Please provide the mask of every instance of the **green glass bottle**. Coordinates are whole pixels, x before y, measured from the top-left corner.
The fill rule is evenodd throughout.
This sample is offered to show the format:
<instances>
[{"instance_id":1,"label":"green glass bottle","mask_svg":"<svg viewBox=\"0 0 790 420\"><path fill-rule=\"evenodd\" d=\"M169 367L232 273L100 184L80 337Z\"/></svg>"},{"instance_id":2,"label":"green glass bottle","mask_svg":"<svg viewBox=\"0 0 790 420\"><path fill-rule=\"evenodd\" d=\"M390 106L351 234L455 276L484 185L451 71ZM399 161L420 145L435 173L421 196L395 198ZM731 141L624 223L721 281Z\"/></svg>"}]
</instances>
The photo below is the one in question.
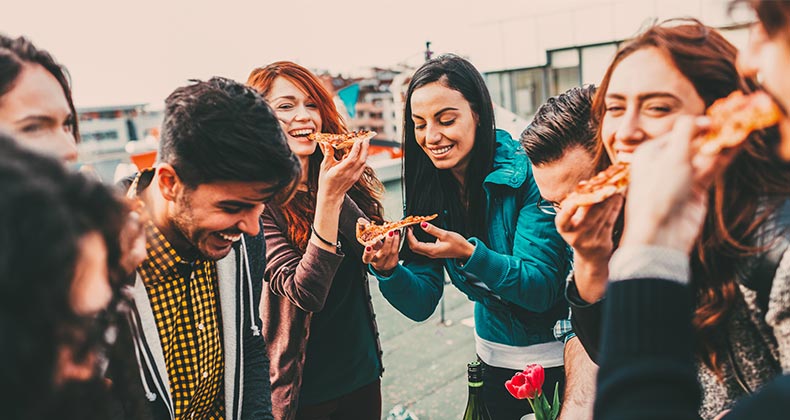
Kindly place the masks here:
<instances>
[{"instance_id":1,"label":"green glass bottle","mask_svg":"<svg viewBox=\"0 0 790 420\"><path fill-rule=\"evenodd\" d=\"M491 420L491 416L484 402L482 392L483 381L482 366L479 361L468 363L468 383L469 391L467 404L462 420Z\"/></svg>"}]
</instances>

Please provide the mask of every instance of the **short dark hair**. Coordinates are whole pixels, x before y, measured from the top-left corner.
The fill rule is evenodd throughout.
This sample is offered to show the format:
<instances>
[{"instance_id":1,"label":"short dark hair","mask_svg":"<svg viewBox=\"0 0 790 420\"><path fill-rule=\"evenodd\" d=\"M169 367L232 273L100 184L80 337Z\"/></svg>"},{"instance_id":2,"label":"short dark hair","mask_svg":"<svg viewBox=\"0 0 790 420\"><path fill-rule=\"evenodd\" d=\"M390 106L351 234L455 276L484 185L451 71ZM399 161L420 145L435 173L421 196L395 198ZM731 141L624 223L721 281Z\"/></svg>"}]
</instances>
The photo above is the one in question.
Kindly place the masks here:
<instances>
[{"instance_id":1,"label":"short dark hair","mask_svg":"<svg viewBox=\"0 0 790 420\"><path fill-rule=\"evenodd\" d=\"M195 81L190 85L178 88L167 98L158 160L172 165L183 182L189 187L219 181L264 182L271 184L269 191L273 193L272 204L287 201L297 187L301 171L299 161L290 149L275 114L260 95L254 89L226 78L214 77L207 81Z\"/></svg>"},{"instance_id":2,"label":"short dark hair","mask_svg":"<svg viewBox=\"0 0 790 420\"><path fill-rule=\"evenodd\" d=\"M591 105L597 88L593 85L586 85L579 87L575 87L557 96L552 97L539 108L532 121L521 134L520 141L533 165L539 166L557 161L570 149L579 147L590 152L594 157L596 150L596 134L597 128L591 117Z\"/></svg>"},{"instance_id":3,"label":"short dark hair","mask_svg":"<svg viewBox=\"0 0 790 420\"><path fill-rule=\"evenodd\" d=\"M80 141L77 113L73 102L68 71L60 64L45 50L39 49L25 37L12 38L0 33L0 98L10 91L14 86L22 71L24 63L38 64L45 68L60 84L73 117L69 124L76 142Z\"/></svg>"}]
</instances>

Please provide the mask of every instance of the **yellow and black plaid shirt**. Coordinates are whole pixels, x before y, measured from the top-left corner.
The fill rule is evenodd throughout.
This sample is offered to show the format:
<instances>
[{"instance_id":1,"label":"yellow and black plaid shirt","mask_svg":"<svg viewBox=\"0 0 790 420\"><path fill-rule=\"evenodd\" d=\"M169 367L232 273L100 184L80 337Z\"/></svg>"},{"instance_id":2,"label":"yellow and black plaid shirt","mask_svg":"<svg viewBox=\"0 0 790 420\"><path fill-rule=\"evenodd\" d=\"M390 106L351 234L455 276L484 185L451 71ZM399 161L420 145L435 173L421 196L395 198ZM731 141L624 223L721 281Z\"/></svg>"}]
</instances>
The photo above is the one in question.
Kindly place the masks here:
<instances>
[{"instance_id":1,"label":"yellow and black plaid shirt","mask_svg":"<svg viewBox=\"0 0 790 420\"><path fill-rule=\"evenodd\" d=\"M145 285L157 325L168 373L176 419L224 419L224 360L221 337L221 320L218 307L218 282L215 262L198 259L190 264L179 256L161 232L149 221L146 225L147 247L147 259L139 266L138 271Z\"/></svg>"}]
</instances>

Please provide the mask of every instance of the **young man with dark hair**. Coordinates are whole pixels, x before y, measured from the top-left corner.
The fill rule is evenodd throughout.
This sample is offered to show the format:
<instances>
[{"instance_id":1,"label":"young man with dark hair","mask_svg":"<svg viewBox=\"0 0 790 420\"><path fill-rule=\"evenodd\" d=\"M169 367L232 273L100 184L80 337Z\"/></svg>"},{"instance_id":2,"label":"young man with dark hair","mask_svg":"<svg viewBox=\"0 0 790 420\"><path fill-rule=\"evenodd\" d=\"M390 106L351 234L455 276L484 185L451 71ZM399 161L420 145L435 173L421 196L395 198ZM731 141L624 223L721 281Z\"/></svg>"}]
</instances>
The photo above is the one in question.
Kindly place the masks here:
<instances>
[{"instance_id":1,"label":"young man with dark hair","mask_svg":"<svg viewBox=\"0 0 790 420\"><path fill-rule=\"evenodd\" d=\"M290 199L300 179L300 165L287 144L274 113L255 91L231 80L216 77L206 82L198 82L177 89L167 98L158 161L154 168L140 172L127 187L127 196L137 198L141 203L147 242L147 258L137 267L134 285L125 290L134 303L128 312L131 342L139 361L140 384L155 418L181 419L185 418L272 419L268 362L258 314L265 263L265 252L260 217L266 203L280 204ZM135 374L110 370L112 375Z\"/></svg>"},{"instance_id":2,"label":"young man with dark hair","mask_svg":"<svg viewBox=\"0 0 790 420\"><path fill-rule=\"evenodd\" d=\"M590 115L592 100L596 90L595 85L586 85L581 87L575 87L557 96L551 98L539 108L531 123L521 135L520 140L533 166L533 174L540 190L542 199L539 205L544 211L555 213L559 202L571 191L579 181L589 178L595 173L596 129Z\"/></svg>"},{"instance_id":3,"label":"young man with dark hair","mask_svg":"<svg viewBox=\"0 0 790 420\"><path fill-rule=\"evenodd\" d=\"M595 172L596 128L590 117L590 109L596 89L592 84L580 87L575 87L549 100L539 108L531 123L521 135L520 141L533 165L533 176L542 196L537 205L541 211L555 215L560 201L582 180L591 177ZM595 379L597 368L571 329L569 320L561 320L555 328L555 335L565 340L564 356L566 384L561 419L580 419L591 418L595 391Z\"/></svg>"}]
</instances>

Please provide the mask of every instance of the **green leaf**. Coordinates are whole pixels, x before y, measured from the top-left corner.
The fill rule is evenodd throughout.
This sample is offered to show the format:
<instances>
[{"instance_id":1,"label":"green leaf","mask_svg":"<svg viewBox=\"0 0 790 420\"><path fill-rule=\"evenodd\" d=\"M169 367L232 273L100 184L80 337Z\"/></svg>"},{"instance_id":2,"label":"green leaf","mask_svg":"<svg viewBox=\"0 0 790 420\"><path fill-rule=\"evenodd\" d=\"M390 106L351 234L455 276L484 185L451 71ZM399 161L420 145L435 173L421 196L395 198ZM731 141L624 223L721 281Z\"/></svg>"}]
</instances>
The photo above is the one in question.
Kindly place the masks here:
<instances>
[{"instance_id":1,"label":"green leaf","mask_svg":"<svg viewBox=\"0 0 790 420\"><path fill-rule=\"evenodd\" d=\"M559 400L558 385L560 384L556 383L555 384L554 396L550 414L548 420L555 420L558 416L560 409L561 404Z\"/></svg>"}]
</instances>

